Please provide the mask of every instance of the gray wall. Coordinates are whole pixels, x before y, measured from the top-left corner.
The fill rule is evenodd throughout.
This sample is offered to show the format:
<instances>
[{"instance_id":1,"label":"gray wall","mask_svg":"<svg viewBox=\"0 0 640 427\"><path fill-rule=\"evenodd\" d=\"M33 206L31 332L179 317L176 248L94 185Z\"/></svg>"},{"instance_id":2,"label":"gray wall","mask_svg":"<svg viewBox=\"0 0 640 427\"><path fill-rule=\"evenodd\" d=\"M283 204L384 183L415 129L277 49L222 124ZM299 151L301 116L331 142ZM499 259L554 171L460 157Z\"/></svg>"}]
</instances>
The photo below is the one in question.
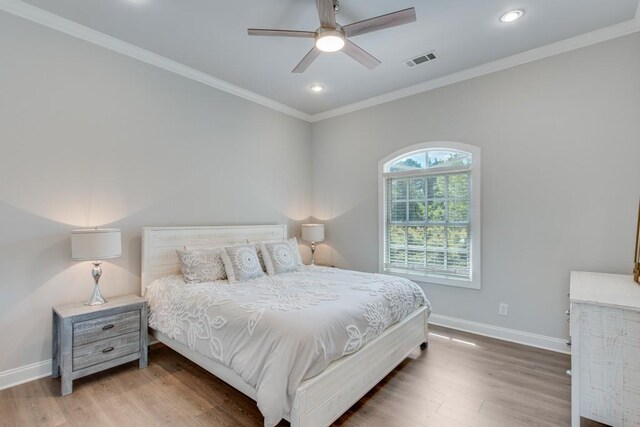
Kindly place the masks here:
<instances>
[{"instance_id":1,"label":"gray wall","mask_svg":"<svg viewBox=\"0 0 640 427\"><path fill-rule=\"evenodd\" d=\"M640 36L636 34L317 123L313 127L313 215L327 223L327 242L318 248L319 261L366 271L376 271L378 239L377 162L393 151L419 142L445 140L462 142L482 147L482 291L423 284L437 314L556 337L568 336L566 317L569 271L578 270L630 273L640 179ZM510 304L509 317L498 316L499 301Z\"/></svg>"},{"instance_id":2,"label":"gray wall","mask_svg":"<svg viewBox=\"0 0 640 427\"><path fill-rule=\"evenodd\" d=\"M123 229L123 257L105 262L102 288L105 296L139 292L141 226L287 223L292 235L299 234L299 221L310 217L310 124L279 113L5 13L0 13L0 142L2 149L0 156L0 372L50 358L50 314L52 305L82 301L89 297L92 286L89 263L70 260L70 230L90 226L115 226Z\"/></svg>"},{"instance_id":3,"label":"gray wall","mask_svg":"<svg viewBox=\"0 0 640 427\"><path fill-rule=\"evenodd\" d=\"M291 235L299 234L299 223L312 215L328 222L326 244L319 245L319 261L367 271L377 270L377 161L398 148L425 141L452 140L478 145L483 148L483 290L477 291L424 284L436 313L558 337L566 334L564 315L570 269L629 272L640 169L640 81L639 34L311 125L137 61L0 12L0 142L2 149L0 157L0 372L50 358L50 306L87 299L91 289L90 264L71 261L69 232L77 227L112 226L123 228L123 257L104 263L103 290L107 297L139 290L141 226L155 225L288 223ZM499 301L510 303L510 317L496 315Z\"/></svg>"}]
</instances>

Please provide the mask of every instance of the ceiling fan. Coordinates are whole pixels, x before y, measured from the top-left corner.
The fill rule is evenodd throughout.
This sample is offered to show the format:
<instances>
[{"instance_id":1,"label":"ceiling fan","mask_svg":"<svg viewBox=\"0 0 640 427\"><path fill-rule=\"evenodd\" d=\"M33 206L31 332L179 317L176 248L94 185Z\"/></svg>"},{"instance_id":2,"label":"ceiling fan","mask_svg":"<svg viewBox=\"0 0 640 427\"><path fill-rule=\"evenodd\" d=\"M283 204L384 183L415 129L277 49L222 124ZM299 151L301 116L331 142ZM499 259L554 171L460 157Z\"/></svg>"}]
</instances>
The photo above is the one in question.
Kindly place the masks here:
<instances>
[{"instance_id":1,"label":"ceiling fan","mask_svg":"<svg viewBox=\"0 0 640 427\"><path fill-rule=\"evenodd\" d=\"M315 0L320 20L320 27L314 31L281 30L273 29L248 29L248 34L252 36L269 36L290 37L311 38L315 39L315 45L311 50L293 70L293 73L303 73L315 59L323 52L335 52L342 51L369 69L377 67L381 62L373 56L349 40L349 38L359 35L409 23L416 21L416 15L413 7L346 25L342 26L336 23L336 14L339 10L339 0Z\"/></svg>"}]
</instances>

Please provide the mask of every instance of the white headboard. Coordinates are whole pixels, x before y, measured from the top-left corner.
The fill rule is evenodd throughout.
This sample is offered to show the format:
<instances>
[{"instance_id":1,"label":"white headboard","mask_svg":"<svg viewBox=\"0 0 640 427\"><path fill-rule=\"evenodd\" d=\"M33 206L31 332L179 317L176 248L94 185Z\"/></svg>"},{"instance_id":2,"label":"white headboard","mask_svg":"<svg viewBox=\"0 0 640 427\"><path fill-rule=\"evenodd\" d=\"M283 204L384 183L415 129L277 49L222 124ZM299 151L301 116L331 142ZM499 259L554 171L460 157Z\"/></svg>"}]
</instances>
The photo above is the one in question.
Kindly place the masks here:
<instances>
[{"instance_id":1,"label":"white headboard","mask_svg":"<svg viewBox=\"0 0 640 427\"><path fill-rule=\"evenodd\" d=\"M147 286L160 277L173 274L180 274L181 270L179 261L175 249L181 249L185 246L194 247L225 246L250 241L287 239L287 225L250 225L248 226L216 226L194 227L144 227L142 237L141 295L145 295Z\"/></svg>"}]
</instances>

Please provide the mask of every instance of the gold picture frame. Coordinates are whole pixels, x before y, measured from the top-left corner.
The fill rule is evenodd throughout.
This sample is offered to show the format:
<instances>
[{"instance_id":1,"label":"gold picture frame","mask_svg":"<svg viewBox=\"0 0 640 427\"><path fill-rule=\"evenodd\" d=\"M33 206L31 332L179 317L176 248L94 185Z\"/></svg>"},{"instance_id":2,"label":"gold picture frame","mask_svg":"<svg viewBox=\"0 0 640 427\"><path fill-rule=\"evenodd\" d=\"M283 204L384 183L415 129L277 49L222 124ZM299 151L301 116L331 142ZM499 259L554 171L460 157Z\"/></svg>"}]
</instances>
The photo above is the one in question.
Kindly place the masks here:
<instances>
[{"instance_id":1,"label":"gold picture frame","mask_svg":"<svg viewBox=\"0 0 640 427\"><path fill-rule=\"evenodd\" d=\"M640 202L639 200L638 216L636 234L635 246L634 257L634 261L633 278L636 283L640 284L640 246L639 248L640 240Z\"/></svg>"}]
</instances>

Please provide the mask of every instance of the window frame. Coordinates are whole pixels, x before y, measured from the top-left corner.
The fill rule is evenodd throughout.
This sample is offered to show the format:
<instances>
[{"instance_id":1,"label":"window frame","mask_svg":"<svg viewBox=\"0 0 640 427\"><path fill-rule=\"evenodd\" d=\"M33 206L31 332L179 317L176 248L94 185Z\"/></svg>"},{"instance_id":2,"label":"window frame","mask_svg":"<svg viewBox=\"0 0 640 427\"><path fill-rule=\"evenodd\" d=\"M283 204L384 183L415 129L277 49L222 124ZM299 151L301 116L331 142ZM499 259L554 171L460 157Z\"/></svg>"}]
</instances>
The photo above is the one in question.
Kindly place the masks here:
<instances>
[{"instance_id":1,"label":"window frame","mask_svg":"<svg viewBox=\"0 0 640 427\"><path fill-rule=\"evenodd\" d=\"M418 282L444 285L481 290L481 149L475 146L458 142L446 141L422 142L393 152L382 159L378 165L378 211L379 264L378 269L379 273L396 275ZM469 170L471 183L470 192L470 211L471 217L469 222L470 234L471 280L456 279L427 274L409 273L395 269L385 267L385 258L387 241L386 216L386 177L391 176L400 178L404 177L447 174L448 173L465 170ZM421 169L397 172L385 172L386 167L391 163L402 158L418 152L436 150L460 151L471 154L473 163L468 167L445 167Z\"/></svg>"}]
</instances>

